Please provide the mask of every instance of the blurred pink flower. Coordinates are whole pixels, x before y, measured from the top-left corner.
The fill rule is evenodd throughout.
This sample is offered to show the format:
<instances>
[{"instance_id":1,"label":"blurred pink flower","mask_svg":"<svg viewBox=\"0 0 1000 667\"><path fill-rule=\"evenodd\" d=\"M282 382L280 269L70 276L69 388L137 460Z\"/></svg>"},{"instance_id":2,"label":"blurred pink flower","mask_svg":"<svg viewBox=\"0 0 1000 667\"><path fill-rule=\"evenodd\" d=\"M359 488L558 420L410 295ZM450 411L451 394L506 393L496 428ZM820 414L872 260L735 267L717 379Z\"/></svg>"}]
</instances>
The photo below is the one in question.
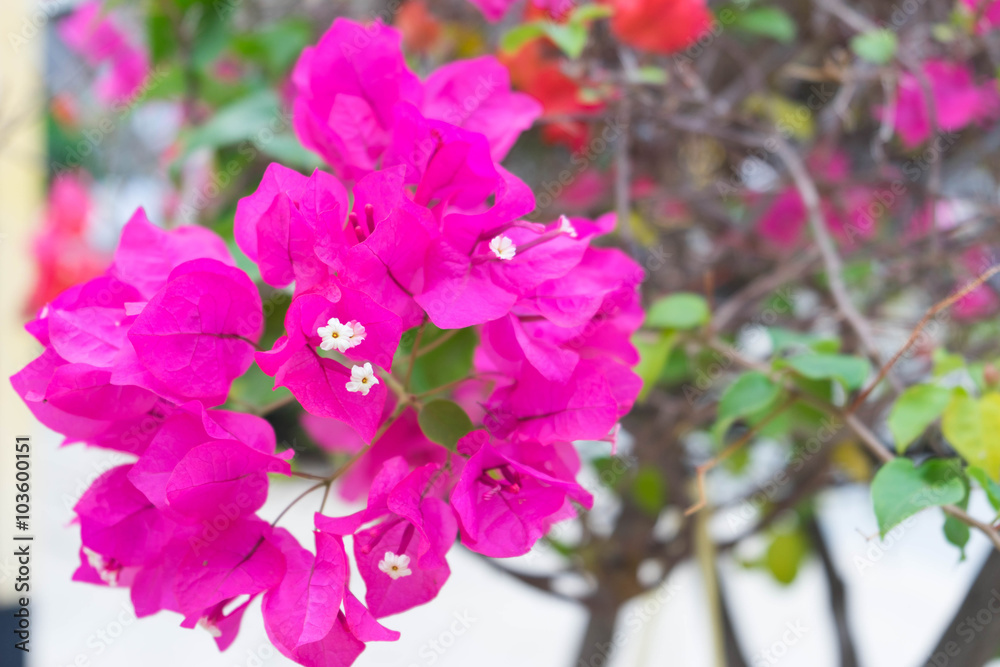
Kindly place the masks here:
<instances>
[{"instance_id":1,"label":"blurred pink flower","mask_svg":"<svg viewBox=\"0 0 1000 667\"><path fill-rule=\"evenodd\" d=\"M972 71L966 65L935 60L924 62L923 70L930 82L939 130L957 131L973 123L989 121L1000 115L1000 95L995 81L989 81L981 85L974 83ZM912 148L920 144L930 137L932 129L925 97L919 78L910 72L901 77L898 89L893 123L905 147ZM887 111L882 107L875 111L880 118Z\"/></svg>"},{"instance_id":2,"label":"blurred pink flower","mask_svg":"<svg viewBox=\"0 0 1000 667\"><path fill-rule=\"evenodd\" d=\"M117 103L132 97L146 78L150 69L149 59L145 51L134 44L112 18L103 12L99 0L91 0L78 6L76 10L59 24L58 33L70 49L77 53L92 67L104 67L96 83L96 93L99 99L106 104Z\"/></svg>"},{"instance_id":3,"label":"blurred pink flower","mask_svg":"<svg viewBox=\"0 0 1000 667\"><path fill-rule=\"evenodd\" d=\"M981 34L995 28L1000 27L1000 0L961 0L962 4L968 9L970 15L974 17L981 11L980 19L977 24L976 29L977 34Z\"/></svg>"}]
</instances>

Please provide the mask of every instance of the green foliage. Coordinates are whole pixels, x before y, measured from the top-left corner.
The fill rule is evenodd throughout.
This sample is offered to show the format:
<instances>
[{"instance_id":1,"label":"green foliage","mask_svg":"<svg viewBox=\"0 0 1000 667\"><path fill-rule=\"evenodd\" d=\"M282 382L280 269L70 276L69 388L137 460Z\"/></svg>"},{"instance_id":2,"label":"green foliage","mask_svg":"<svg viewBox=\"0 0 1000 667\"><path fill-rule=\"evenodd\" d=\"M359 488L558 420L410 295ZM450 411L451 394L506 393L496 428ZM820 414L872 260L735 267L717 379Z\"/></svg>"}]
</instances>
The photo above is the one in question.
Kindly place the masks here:
<instances>
[{"instance_id":1,"label":"green foliage","mask_svg":"<svg viewBox=\"0 0 1000 667\"><path fill-rule=\"evenodd\" d=\"M969 465L966 470L967 475L976 481L984 491L990 503L994 510L1000 511L1000 484L991 479L985 471L977 466Z\"/></svg>"},{"instance_id":2,"label":"green foliage","mask_svg":"<svg viewBox=\"0 0 1000 667\"><path fill-rule=\"evenodd\" d=\"M836 354L824 354L816 353L799 355L788 359L783 363L802 376L812 379L828 379L840 382L848 392L860 388L868 377L870 370L870 364L867 360L860 357Z\"/></svg>"},{"instance_id":3,"label":"green foliage","mask_svg":"<svg viewBox=\"0 0 1000 667\"><path fill-rule=\"evenodd\" d=\"M419 353L413 369L410 389L417 393L427 392L468 376L471 370L474 350L479 338L471 327L455 332L441 330L428 323L421 339L421 348L425 349L444 336L450 337L426 353ZM412 345L412 337L408 345Z\"/></svg>"},{"instance_id":4,"label":"green foliage","mask_svg":"<svg viewBox=\"0 0 1000 667\"><path fill-rule=\"evenodd\" d=\"M640 332L632 340L639 353L641 359L634 369L635 373L643 380L643 387L636 400L643 402L659 379L667 363L677 337L676 332L664 332L658 333L652 341Z\"/></svg>"},{"instance_id":5,"label":"green foliage","mask_svg":"<svg viewBox=\"0 0 1000 667\"><path fill-rule=\"evenodd\" d=\"M979 399L972 398L963 389L955 389L942 417L942 432L948 441L969 464L980 467L994 480L1000 479L1000 394L990 392Z\"/></svg>"},{"instance_id":6,"label":"green foliage","mask_svg":"<svg viewBox=\"0 0 1000 667\"><path fill-rule=\"evenodd\" d=\"M743 374L727 387L720 400L717 413L717 420L713 432L717 440L722 440L731 425L738 419L767 411L776 401L781 394L781 387L763 373L751 371Z\"/></svg>"},{"instance_id":7,"label":"green foliage","mask_svg":"<svg viewBox=\"0 0 1000 667\"><path fill-rule=\"evenodd\" d=\"M907 518L929 507L957 503L966 496L966 483L963 479L961 468L957 460L930 460L916 468L910 459L897 458L885 464L878 472L871 485L873 504L881 536Z\"/></svg>"},{"instance_id":8,"label":"green foliage","mask_svg":"<svg viewBox=\"0 0 1000 667\"><path fill-rule=\"evenodd\" d=\"M773 349L776 354L789 350L809 350L819 353L834 353L840 350L840 341L835 337L822 337L812 334L800 332L783 328L767 328L768 333L772 340Z\"/></svg>"},{"instance_id":9,"label":"green foliage","mask_svg":"<svg viewBox=\"0 0 1000 667\"><path fill-rule=\"evenodd\" d=\"M261 90L217 111L209 121L194 130L188 138L187 146L188 150L206 146L215 148L240 142L254 137L263 128L267 128L270 121L281 116L280 103L275 93L270 90Z\"/></svg>"},{"instance_id":10,"label":"green foliage","mask_svg":"<svg viewBox=\"0 0 1000 667\"><path fill-rule=\"evenodd\" d=\"M648 310L644 324L646 328L681 329L693 329L709 322L710 314L707 303L703 297L694 293L678 292L654 302Z\"/></svg>"},{"instance_id":11,"label":"green foliage","mask_svg":"<svg viewBox=\"0 0 1000 667\"><path fill-rule=\"evenodd\" d=\"M888 426L893 436L897 452L901 454L943 413L951 398L950 390L934 385L916 385L906 389L899 397L893 406L888 418Z\"/></svg>"},{"instance_id":12,"label":"green foliage","mask_svg":"<svg viewBox=\"0 0 1000 667\"><path fill-rule=\"evenodd\" d=\"M778 582L787 585L794 581L809 549L808 540L799 529L778 532L773 536L764 558L764 564L766 568Z\"/></svg>"},{"instance_id":13,"label":"green foliage","mask_svg":"<svg viewBox=\"0 0 1000 667\"><path fill-rule=\"evenodd\" d=\"M565 22L560 23L544 20L533 21L515 26L504 34L500 40L500 50L506 53L514 53L528 43L542 37L547 37L571 59L578 59L586 46L589 34L589 25L593 20L611 15L611 7L594 4L577 7L568 17Z\"/></svg>"},{"instance_id":14,"label":"green foliage","mask_svg":"<svg viewBox=\"0 0 1000 667\"><path fill-rule=\"evenodd\" d=\"M418 421L421 429L427 438L454 451L458 440L471 431L473 427L471 420L463 408L453 401L442 399L436 399L425 404L418 415Z\"/></svg>"},{"instance_id":15,"label":"green foliage","mask_svg":"<svg viewBox=\"0 0 1000 667\"><path fill-rule=\"evenodd\" d=\"M260 30L234 36L231 43L233 51L250 61L260 63L271 76L278 76L289 70L301 52L312 40L312 28L306 19L291 17L275 23Z\"/></svg>"},{"instance_id":16,"label":"green foliage","mask_svg":"<svg viewBox=\"0 0 1000 667\"><path fill-rule=\"evenodd\" d=\"M666 503L667 491L666 482L659 470L653 467L642 466L639 470L631 485L630 492L631 498L641 510L652 516L657 516Z\"/></svg>"},{"instance_id":17,"label":"green foliage","mask_svg":"<svg viewBox=\"0 0 1000 667\"><path fill-rule=\"evenodd\" d=\"M769 37L783 43L793 42L797 34L797 26L794 20L780 7L772 6L762 6L760 7L752 7L736 14L736 19L731 26L735 29L751 35Z\"/></svg>"},{"instance_id":18,"label":"green foliage","mask_svg":"<svg viewBox=\"0 0 1000 667\"><path fill-rule=\"evenodd\" d=\"M898 48L898 40L895 33L888 29L876 29L858 35L852 38L850 42L851 49L859 58L878 65L885 65L891 62L895 56Z\"/></svg>"}]
</instances>

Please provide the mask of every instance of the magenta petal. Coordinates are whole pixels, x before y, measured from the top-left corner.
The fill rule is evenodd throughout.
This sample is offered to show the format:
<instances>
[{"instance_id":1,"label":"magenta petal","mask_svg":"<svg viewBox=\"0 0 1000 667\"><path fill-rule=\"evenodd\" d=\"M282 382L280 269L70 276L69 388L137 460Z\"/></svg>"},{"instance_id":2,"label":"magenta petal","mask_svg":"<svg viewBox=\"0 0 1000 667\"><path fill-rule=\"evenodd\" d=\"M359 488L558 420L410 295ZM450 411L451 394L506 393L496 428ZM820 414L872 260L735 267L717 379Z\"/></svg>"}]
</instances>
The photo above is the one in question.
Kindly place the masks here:
<instances>
[{"instance_id":1,"label":"magenta petal","mask_svg":"<svg viewBox=\"0 0 1000 667\"><path fill-rule=\"evenodd\" d=\"M387 628L380 624L366 607L349 590L345 590L345 617L351 632L356 638L363 642L376 641L397 641L400 637L400 633Z\"/></svg>"},{"instance_id":2,"label":"magenta petal","mask_svg":"<svg viewBox=\"0 0 1000 667\"><path fill-rule=\"evenodd\" d=\"M83 545L96 552L112 558L125 565L140 565L156 557L172 535L172 523L161 514L143 494L130 483L127 476L131 466L126 465L113 468L96 480L73 508L80 520Z\"/></svg>"},{"instance_id":3,"label":"magenta petal","mask_svg":"<svg viewBox=\"0 0 1000 667\"><path fill-rule=\"evenodd\" d=\"M272 529L267 523L255 518L237 520L213 540L191 538L189 551L178 566L178 575L175 592L182 613L189 616L224 600L242 595L251 595L267 590L280 582L285 570L285 559L281 552L270 540Z\"/></svg>"},{"instance_id":4,"label":"magenta petal","mask_svg":"<svg viewBox=\"0 0 1000 667\"><path fill-rule=\"evenodd\" d=\"M126 316L124 303L140 299L139 293L132 287L111 276L101 276L81 285L75 286L64 292L50 304L47 319L49 339L53 348L68 361L106 367L112 365L128 329L122 325Z\"/></svg>"},{"instance_id":5,"label":"magenta petal","mask_svg":"<svg viewBox=\"0 0 1000 667\"><path fill-rule=\"evenodd\" d=\"M169 276L174 269L185 262L201 258L209 258L230 266L234 263L223 240L211 231L198 226L180 226L168 232L151 224L143 211L140 207L123 229L110 274L137 289L144 299L148 299L165 285Z\"/></svg>"},{"instance_id":6,"label":"magenta petal","mask_svg":"<svg viewBox=\"0 0 1000 667\"><path fill-rule=\"evenodd\" d=\"M290 475L290 467L287 461L257 451L241 443L230 440L219 440L199 445L190 450L180 461L169 478L165 488L167 500L171 508L189 516L211 519L224 514L227 508L238 507L241 512L254 512L263 505L267 495L268 483L267 472L274 472Z\"/></svg>"},{"instance_id":7,"label":"magenta petal","mask_svg":"<svg viewBox=\"0 0 1000 667\"><path fill-rule=\"evenodd\" d=\"M347 556L339 537L316 532L317 556L302 547L287 531L277 529L274 538L284 554L287 566L284 576L280 584L267 592L264 597L263 611L268 637L288 655L304 644L320 641L327 636L335 624L344 594L348 573Z\"/></svg>"},{"instance_id":8,"label":"magenta petal","mask_svg":"<svg viewBox=\"0 0 1000 667\"><path fill-rule=\"evenodd\" d=\"M508 70L492 55L477 58L449 63L435 70L425 81L425 101L421 111L429 118L442 120L484 135L488 141L493 160L501 162L521 133L532 125L542 112L542 105L528 95L511 91Z\"/></svg>"},{"instance_id":9,"label":"magenta petal","mask_svg":"<svg viewBox=\"0 0 1000 667\"><path fill-rule=\"evenodd\" d=\"M365 646L364 642L355 637L351 631L343 614L339 613L329 633L322 640L300 646L293 654L287 656L300 664L309 667L348 667L353 664L364 650Z\"/></svg>"},{"instance_id":10,"label":"magenta petal","mask_svg":"<svg viewBox=\"0 0 1000 667\"><path fill-rule=\"evenodd\" d=\"M139 361L155 378L172 386L181 395L215 401L227 394L232 380L242 374L253 361L254 346L263 328L260 298L255 286L242 271L213 260L196 260L183 265L173 272L167 285L153 297L132 326L129 335Z\"/></svg>"},{"instance_id":11,"label":"magenta petal","mask_svg":"<svg viewBox=\"0 0 1000 667\"><path fill-rule=\"evenodd\" d=\"M256 191L238 202L234 223L234 235L240 249L254 262L258 262L258 226L277 195L283 193L295 200L305 189L307 178L298 172L276 163L271 163L267 168Z\"/></svg>"}]
</instances>

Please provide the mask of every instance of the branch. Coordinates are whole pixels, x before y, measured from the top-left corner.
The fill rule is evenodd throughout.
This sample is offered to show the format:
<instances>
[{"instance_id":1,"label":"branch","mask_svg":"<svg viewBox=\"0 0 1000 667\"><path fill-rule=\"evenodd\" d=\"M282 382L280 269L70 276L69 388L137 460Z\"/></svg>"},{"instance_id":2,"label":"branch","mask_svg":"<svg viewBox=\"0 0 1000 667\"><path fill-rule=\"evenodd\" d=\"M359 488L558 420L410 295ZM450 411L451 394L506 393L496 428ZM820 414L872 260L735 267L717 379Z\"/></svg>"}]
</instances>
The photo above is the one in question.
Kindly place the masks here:
<instances>
[{"instance_id":1,"label":"branch","mask_svg":"<svg viewBox=\"0 0 1000 667\"><path fill-rule=\"evenodd\" d=\"M795 185L807 210L808 223L819 249L826 271L831 293L842 315L857 335L860 342L867 354L877 365L881 365L882 361L868 323L852 301L846 287L843 276L843 264L829 231L822 208L819 192L801 159L783 137L775 136L775 142L777 155L787 167Z\"/></svg>"}]
</instances>

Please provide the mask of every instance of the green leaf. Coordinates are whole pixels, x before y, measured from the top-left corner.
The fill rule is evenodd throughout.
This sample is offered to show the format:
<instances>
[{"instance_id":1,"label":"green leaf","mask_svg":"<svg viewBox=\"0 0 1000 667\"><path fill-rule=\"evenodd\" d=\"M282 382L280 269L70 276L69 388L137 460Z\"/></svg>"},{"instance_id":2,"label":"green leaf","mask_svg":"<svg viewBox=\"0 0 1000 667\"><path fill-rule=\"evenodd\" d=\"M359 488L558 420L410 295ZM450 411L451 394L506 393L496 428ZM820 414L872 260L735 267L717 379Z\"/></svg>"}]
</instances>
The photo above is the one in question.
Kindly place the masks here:
<instances>
[{"instance_id":1,"label":"green leaf","mask_svg":"<svg viewBox=\"0 0 1000 667\"><path fill-rule=\"evenodd\" d=\"M778 582L787 585L793 582L808 551L808 543L804 536L797 530L775 534L766 552L764 564Z\"/></svg>"},{"instance_id":2,"label":"green leaf","mask_svg":"<svg viewBox=\"0 0 1000 667\"><path fill-rule=\"evenodd\" d=\"M943 531L947 541L960 549L961 553L960 560L965 560L965 547L970 538L970 529L967 524L950 515L946 515L943 527Z\"/></svg>"},{"instance_id":3,"label":"green leaf","mask_svg":"<svg viewBox=\"0 0 1000 667\"><path fill-rule=\"evenodd\" d=\"M666 483L662 475L655 467L641 467L638 472L631 486L631 497L638 507L651 516L657 516L666 502Z\"/></svg>"},{"instance_id":4,"label":"green leaf","mask_svg":"<svg viewBox=\"0 0 1000 667\"><path fill-rule=\"evenodd\" d=\"M418 416L418 421L422 431L429 439L454 451L459 439L470 432L473 426L471 420L462 407L452 401L444 399L436 399L425 404Z\"/></svg>"},{"instance_id":5,"label":"green leaf","mask_svg":"<svg viewBox=\"0 0 1000 667\"><path fill-rule=\"evenodd\" d=\"M950 402L946 408L942 420L942 431L945 437L961 456L970 464L982 468L992 480L1000 480L1000 394L990 393L977 400L960 389L955 391Z\"/></svg>"},{"instance_id":6,"label":"green leaf","mask_svg":"<svg viewBox=\"0 0 1000 667\"><path fill-rule=\"evenodd\" d=\"M733 27L743 32L755 35L769 37L783 43L788 43L795 39L797 32L797 27L794 20L781 8L772 6L764 6L749 9L737 15Z\"/></svg>"},{"instance_id":7,"label":"green leaf","mask_svg":"<svg viewBox=\"0 0 1000 667\"><path fill-rule=\"evenodd\" d=\"M560 24L544 22L542 28L545 34L571 59L577 59L582 53L586 45L588 36L588 29L586 25L581 23L574 23Z\"/></svg>"},{"instance_id":8,"label":"green leaf","mask_svg":"<svg viewBox=\"0 0 1000 667\"><path fill-rule=\"evenodd\" d=\"M774 327L766 329L771 339L775 354L787 350L810 350L821 353L836 353L840 348L840 341L835 337L824 337L783 328Z\"/></svg>"},{"instance_id":9,"label":"green leaf","mask_svg":"<svg viewBox=\"0 0 1000 667\"><path fill-rule=\"evenodd\" d=\"M583 23L592 21L597 19L609 17L613 15L613 9L611 6L599 4L589 4L580 6L573 10L567 22L576 23Z\"/></svg>"},{"instance_id":10,"label":"green leaf","mask_svg":"<svg viewBox=\"0 0 1000 667\"><path fill-rule=\"evenodd\" d=\"M943 413L951 398L951 391L935 385L916 385L906 389L895 402L889 415L887 422L894 439L897 453L901 454Z\"/></svg>"},{"instance_id":11,"label":"green leaf","mask_svg":"<svg viewBox=\"0 0 1000 667\"><path fill-rule=\"evenodd\" d=\"M305 148L294 134L290 132L276 135L268 141L259 144L261 151L273 158L284 166L302 171L309 172L321 167L323 163L322 159L316 154Z\"/></svg>"},{"instance_id":12,"label":"green leaf","mask_svg":"<svg viewBox=\"0 0 1000 667\"><path fill-rule=\"evenodd\" d=\"M977 466L969 465L966 470L967 474L979 484L986 494L989 501L994 510L1000 510L1000 485L993 481L985 471Z\"/></svg>"},{"instance_id":13,"label":"green leaf","mask_svg":"<svg viewBox=\"0 0 1000 667\"><path fill-rule=\"evenodd\" d=\"M518 51L526 44L545 35L542 23L537 21L519 25L506 32L501 38L499 43L501 51L508 54L512 54Z\"/></svg>"},{"instance_id":14,"label":"green leaf","mask_svg":"<svg viewBox=\"0 0 1000 667\"><path fill-rule=\"evenodd\" d=\"M267 129L270 133L269 124L280 114L278 98L272 90L262 90L221 109L207 122L190 134L187 146L189 151L202 146L218 147L237 143L255 136L260 130Z\"/></svg>"},{"instance_id":15,"label":"green leaf","mask_svg":"<svg viewBox=\"0 0 1000 667\"><path fill-rule=\"evenodd\" d=\"M666 84L669 78L668 74L664 68L653 65L648 65L637 68L630 76L629 81L631 83L659 86Z\"/></svg>"},{"instance_id":16,"label":"green leaf","mask_svg":"<svg viewBox=\"0 0 1000 667\"><path fill-rule=\"evenodd\" d=\"M960 502L966 493L962 478L961 468L957 460L947 460L937 459L928 461L917 468L910 459L896 458L886 464L877 472L871 486L871 490L875 514L878 521L881 536L907 518L929 507Z\"/></svg>"},{"instance_id":17,"label":"green leaf","mask_svg":"<svg viewBox=\"0 0 1000 667\"><path fill-rule=\"evenodd\" d=\"M859 58L878 65L885 65L892 61L898 49L898 39L893 31L886 29L877 29L858 35L851 39L850 44L851 49Z\"/></svg>"},{"instance_id":18,"label":"green leaf","mask_svg":"<svg viewBox=\"0 0 1000 667\"><path fill-rule=\"evenodd\" d=\"M308 21L297 17L293 17L282 20L262 29L233 37L232 48L242 56L260 63L273 75L278 75L289 69L304 48L312 39L312 27Z\"/></svg>"},{"instance_id":19,"label":"green leaf","mask_svg":"<svg viewBox=\"0 0 1000 667\"><path fill-rule=\"evenodd\" d=\"M661 332L653 341L649 340L638 335L632 340L639 353L641 359L634 369L635 373L643 380L643 386L636 400L643 402L659 379L664 368L669 358L677 337L675 332Z\"/></svg>"},{"instance_id":20,"label":"green leaf","mask_svg":"<svg viewBox=\"0 0 1000 667\"><path fill-rule=\"evenodd\" d=\"M725 390L719 402L718 413L718 419L733 419L748 415L766 408L777 398L781 391L781 387L764 374L756 371L750 371L740 376Z\"/></svg>"},{"instance_id":21,"label":"green leaf","mask_svg":"<svg viewBox=\"0 0 1000 667\"><path fill-rule=\"evenodd\" d=\"M870 363L865 359L848 355L830 354L806 354L789 358L785 362L799 374L811 379L834 379L838 381L849 391L860 388L867 378L870 371Z\"/></svg>"},{"instance_id":22,"label":"green leaf","mask_svg":"<svg viewBox=\"0 0 1000 667\"><path fill-rule=\"evenodd\" d=\"M421 347L426 348L444 336L450 336L446 341L437 345L427 353L420 353L414 365L410 388L415 393L427 392L468 376L471 370L474 351L478 341L476 333L471 327L454 333L438 329L432 325L428 324L421 340Z\"/></svg>"},{"instance_id":23,"label":"green leaf","mask_svg":"<svg viewBox=\"0 0 1000 667\"><path fill-rule=\"evenodd\" d=\"M655 302L648 311L645 322L646 328L691 329L706 324L709 320L710 315L707 303L703 297L693 293L679 292L666 297Z\"/></svg>"},{"instance_id":24,"label":"green leaf","mask_svg":"<svg viewBox=\"0 0 1000 667\"><path fill-rule=\"evenodd\" d=\"M712 430L717 441L722 441L733 422L742 417L746 417L766 410L777 398L781 392L781 387L761 372L751 371L741 375L731 384L727 387L722 396L718 406L716 423Z\"/></svg>"},{"instance_id":25,"label":"green leaf","mask_svg":"<svg viewBox=\"0 0 1000 667\"><path fill-rule=\"evenodd\" d=\"M950 353L943 349L939 348L934 350L932 355L933 365L933 375L936 377L946 375L954 371L965 367L965 361L961 354L954 353Z\"/></svg>"}]
</instances>

